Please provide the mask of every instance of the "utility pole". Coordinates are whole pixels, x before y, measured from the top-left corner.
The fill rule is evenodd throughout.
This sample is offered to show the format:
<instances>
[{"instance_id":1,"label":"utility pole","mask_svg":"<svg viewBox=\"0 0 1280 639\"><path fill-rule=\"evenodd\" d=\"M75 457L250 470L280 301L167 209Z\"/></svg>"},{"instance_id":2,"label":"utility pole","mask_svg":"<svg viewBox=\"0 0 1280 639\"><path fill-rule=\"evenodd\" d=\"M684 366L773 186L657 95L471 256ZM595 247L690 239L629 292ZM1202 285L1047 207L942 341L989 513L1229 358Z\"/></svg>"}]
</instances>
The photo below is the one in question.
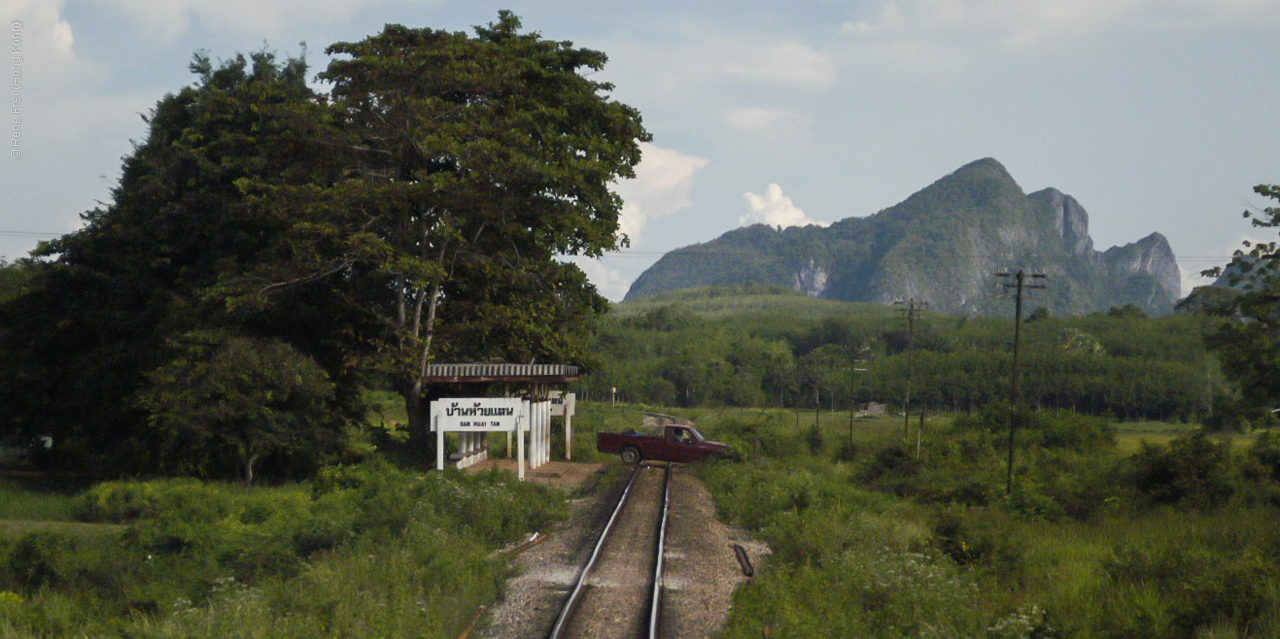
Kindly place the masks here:
<instances>
[{"instance_id":1,"label":"utility pole","mask_svg":"<svg viewBox=\"0 0 1280 639\"><path fill-rule=\"evenodd\" d=\"M851 359L850 363L849 414L849 444L852 448L854 436L854 420L856 407L855 376L855 372L866 372L867 368L858 368L856 363L863 362L867 362L866 357L869 352L869 347L864 345L860 351L863 356L860 360L854 354L854 350L850 346L850 355Z\"/></svg>"},{"instance_id":2,"label":"utility pole","mask_svg":"<svg viewBox=\"0 0 1280 639\"><path fill-rule=\"evenodd\" d=\"M1008 442L1008 456L1006 494L1012 494L1012 483L1014 456L1014 440L1019 400L1019 379L1020 339L1024 290L1046 288L1045 284L1034 281L1047 278L1043 273L1026 273L1020 268L1015 274L1003 271L994 274L999 278L1012 278L1012 282L1004 281L998 284L1001 288L1016 288L1014 341L1011 393L1012 405ZM1028 282L1029 277L1032 281Z\"/></svg>"},{"instance_id":3,"label":"utility pole","mask_svg":"<svg viewBox=\"0 0 1280 639\"><path fill-rule=\"evenodd\" d=\"M903 307L898 310L906 315L908 322L907 368L903 405L904 423L903 437L904 445L907 440L909 428L909 404L912 384L913 364L913 349L915 320L917 312L928 307L928 302L919 302L912 298L905 301L898 301L893 304Z\"/></svg>"}]
</instances>

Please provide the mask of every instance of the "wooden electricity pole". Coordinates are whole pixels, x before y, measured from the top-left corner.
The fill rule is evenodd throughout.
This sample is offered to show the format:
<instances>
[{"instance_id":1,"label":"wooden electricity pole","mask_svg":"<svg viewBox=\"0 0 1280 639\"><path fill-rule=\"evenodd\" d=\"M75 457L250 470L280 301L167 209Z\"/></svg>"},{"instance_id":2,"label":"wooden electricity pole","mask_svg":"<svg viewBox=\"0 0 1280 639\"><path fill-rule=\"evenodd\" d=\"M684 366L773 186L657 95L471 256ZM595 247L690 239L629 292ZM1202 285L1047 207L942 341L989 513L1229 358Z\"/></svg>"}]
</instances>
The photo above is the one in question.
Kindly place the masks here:
<instances>
[{"instance_id":1,"label":"wooden electricity pole","mask_svg":"<svg viewBox=\"0 0 1280 639\"><path fill-rule=\"evenodd\" d=\"M928 302L919 302L912 298L905 301L898 301L893 303L902 307L898 310L906 315L908 322L907 367L903 404L904 424L903 439L905 445L909 432L909 405L912 385L914 338L914 330L916 315L920 310L928 309Z\"/></svg>"},{"instance_id":2,"label":"wooden electricity pole","mask_svg":"<svg viewBox=\"0 0 1280 639\"><path fill-rule=\"evenodd\" d=\"M859 352L864 357L860 358L855 356L854 351L850 346L850 356L849 421L849 446L852 447L854 438L854 422L856 406L856 393L855 372L866 372L867 368L858 368L857 365L860 361L866 363L869 352L869 347L864 344Z\"/></svg>"},{"instance_id":3,"label":"wooden electricity pole","mask_svg":"<svg viewBox=\"0 0 1280 639\"><path fill-rule=\"evenodd\" d=\"M1014 445L1016 421L1018 416L1019 392L1020 339L1024 290L1046 288L1043 283L1027 283L1029 277L1033 282L1038 279L1045 279L1046 275L1038 273L1026 273L1020 268L1015 274L1004 271L994 274L999 278L1012 278L1012 282L1005 281L1000 283L1002 287L1016 289L1014 341L1011 393L1012 409L1010 417L1008 444L1008 456L1006 494L1012 494L1012 484L1014 457Z\"/></svg>"}]
</instances>

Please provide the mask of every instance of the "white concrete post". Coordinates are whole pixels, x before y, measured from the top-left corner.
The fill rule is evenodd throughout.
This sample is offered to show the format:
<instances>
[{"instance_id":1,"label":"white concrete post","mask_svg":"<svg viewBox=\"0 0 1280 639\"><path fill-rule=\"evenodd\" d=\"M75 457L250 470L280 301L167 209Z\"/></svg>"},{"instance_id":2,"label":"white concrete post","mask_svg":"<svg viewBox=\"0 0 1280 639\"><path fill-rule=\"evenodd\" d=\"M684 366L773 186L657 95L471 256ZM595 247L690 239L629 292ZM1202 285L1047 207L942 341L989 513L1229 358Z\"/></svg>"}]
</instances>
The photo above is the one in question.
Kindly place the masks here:
<instances>
[{"instance_id":1,"label":"white concrete post","mask_svg":"<svg viewBox=\"0 0 1280 639\"><path fill-rule=\"evenodd\" d=\"M432 416L433 422L436 428L437 436L436 440L437 456L437 470L443 470L445 457L444 452L444 430L439 421L438 416Z\"/></svg>"},{"instance_id":2,"label":"white concrete post","mask_svg":"<svg viewBox=\"0 0 1280 639\"><path fill-rule=\"evenodd\" d=\"M519 419L515 434L517 442L518 456L518 479L523 482L525 478L525 450L524 433L526 420L523 415Z\"/></svg>"},{"instance_id":3,"label":"white concrete post","mask_svg":"<svg viewBox=\"0 0 1280 639\"><path fill-rule=\"evenodd\" d=\"M567 411L566 412L564 417L565 421L565 461L571 461L572 437L572 413Z\"/></svg>"},{"instance_id":4,"label":"white concrete post","mask_svg":"<svg viewBox=\"0 0 1280 639\"><path fill-rule=\"evenodd\" d=\"M532 426L533 426L531 437L533 444L533 449L534 453L531 468L537 468L541 466L543 453L542 449L544 444L542 435L543 427L541 416L540 404L534 401L531 405Z\"/></svg>"},{"instance_id":5,"label":"white concrete post","mask_svg":"<svg viewBox=\"0 0 1280 639\"><path fill-rule=\"evenodd\" d=\"M538 465L541 466L546 462L547 433L545 417L542 402L538 402L535 408L537 415L539 434L539 454Z\"/></svg>"},{"instance_id":6,"label":"white concrete post","mask_svg":"<svg viewBox=\"0 0 1280 639\"><path fill-rule=\"evenodd\" d=\"M550 455L550 431L549 402L539 402L539 414L541 419L542 429L542 451L541 464L545 464L549 461Z\"/></svg>"}]
</instances>

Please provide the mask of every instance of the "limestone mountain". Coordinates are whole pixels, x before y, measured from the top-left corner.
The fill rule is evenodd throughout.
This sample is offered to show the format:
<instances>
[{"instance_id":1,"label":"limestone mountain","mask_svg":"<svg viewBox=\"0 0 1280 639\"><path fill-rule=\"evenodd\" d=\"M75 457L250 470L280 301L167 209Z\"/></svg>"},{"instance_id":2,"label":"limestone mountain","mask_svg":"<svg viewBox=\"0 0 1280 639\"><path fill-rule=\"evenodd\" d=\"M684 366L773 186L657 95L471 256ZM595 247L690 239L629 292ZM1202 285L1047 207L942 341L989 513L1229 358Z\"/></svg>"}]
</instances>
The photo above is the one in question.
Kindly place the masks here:
<instances>
[{"instance_id":1,"label":"limestone mountain","mask_svg":"<svg viewBox=\"0 0 1280 639\"><path fill-rule=\"evenodd\" d=\"M1056 314L1080 314L1132 303L1150 313L1169 313L1180 295L1180 271L1166 239L1156 232L1134 243L1097 252L1088 231L1088 212L1072 197L1051 188L1026 195L1001 164L990 158L970 163L892 207L867 217L850 217L825 228L815 226L778 229L761 224L731 231L712 241L673 250L640 275L626 295L631 300L674 289L755 282L792 287L817 297L849 301L886 303L907 298L930 302L932 308L946 312L987 315L1011 313L1011 305L996 284L995 271L1023 268L1047 274L1047 288L1035 292L1028 304L1044 306Z\"/></svg>"}]
</instances>

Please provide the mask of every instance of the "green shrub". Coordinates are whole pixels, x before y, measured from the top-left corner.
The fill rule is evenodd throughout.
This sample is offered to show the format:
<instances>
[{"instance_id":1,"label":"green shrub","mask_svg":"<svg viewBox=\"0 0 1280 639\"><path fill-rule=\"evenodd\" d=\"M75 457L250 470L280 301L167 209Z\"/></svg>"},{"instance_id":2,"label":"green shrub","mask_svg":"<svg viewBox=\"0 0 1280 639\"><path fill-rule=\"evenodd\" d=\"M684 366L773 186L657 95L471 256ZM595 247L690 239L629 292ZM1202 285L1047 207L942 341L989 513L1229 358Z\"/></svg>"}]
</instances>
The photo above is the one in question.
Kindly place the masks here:
<instances>
[{"instance_id":1,"label":"green shrub","mask_svg":"<svg viewBox=\"0 0 1280 639\"><path fill-rule=\"evenodd\" d=\"M1017 583L1024 577L1026 551L1022 540L1015 531L1015 527L1004 512L993 508L970 509L950 507L936 512L933 521L933 537L936 548L959 565L983 568L1010 582Z\"/></svg>"},{"instance_id":2,"label":"green shrub","mask_svg":"<svg viewBox=\"0 0 1280 639\"><path fill-rule=\"evenodd\" d=\"M10 551L8 559L8 569L17 585L28 591L33 591L44 587L60 585L68 579L73 569L68 556L72 549L72 540L63 534L44 532L33 532L19 538Z\"/></svg>"},{"instance_id":3,"label":"green shrub","mask_svg":"<svg viewBox=\"0 0 1280 639\"><path fill-rule=\"evenodd\" d=\"M841 443L836 452L836 460L844 462L855 462L859 457L860 448L856 442L845 439Z\"/></svg>"},{"instance_id":4,"label":"green shrub","mask_svg":"<svg viewBox=\"0 0 1280 639\"><path fill-rule=\"evenodd\" d=\"M1261 432L1254 440L1248 450L1248 455L1262 472L1258 478L1260 480L1280 481L1280 437L1274 436L1269 432Z\"/></svg>"},{"instance_id":5,"label":"green shrub","mask_svg":"<svg viewBox=\"0 0 1280 639\"><path fill-rule=\"evenodd\" d=\"M100 483L81 495L77 505L77 516L81 521L110 523L129 523L141 519L161 517L207 522L225 518L232 508L232 497L218 485L193 479L169 479L150 481L111 481Z\"/></svg>"},{"instance_id":6,"label":"green shrub","mask_svg":"<svg viewBox=\"0 0 1280 639\"><path fill-rule=\"evenodd\" d=\"M1012 422L1015 430L1015 445L1020 448L1052 448L1084 453L1093 453L1113 448L1115 444L1115 429L1108 421L1067 411L1039 411L1021 407L1015 412L1006 404L992 404L975 413L957 417L953 427L959 431L980 431L1001 437L1001 448Z\"/></svg>"},{"instance_id":7,"label":"green shrub","mask_svg":"<svg viewBox=\"0 0 1280 639\"><path fill-rule=\"evenodd\" d=\"M818 455L822 453L825 445L825 439L822 431L818 424L814 423L807 431L805 435L805 442L811 455Z\"/></svg>"},{"instance_id":8,"label":"green shrub","mask_svg":"<svg viewBox=\"0 0 1280 639\"><path fill-rule=\"evenodd\" d=\"M1132 607L1138 604L1133 598L1142 597L1146 601L1142 604L1152 619L1160 619L1159 628L1146 628L1147 637L1195 638L1202 629L1213 627L1231 627L1246 633L1263 616L1276 610L1277 580L1280 574L1273 559L1264 558L1253 552L1226 554L1192 539L1161 539L1153 545L1121 545L1101 565L1112 585L1109 598L1119 600L1104 607L1106 622L1122 632L1131 627L1129 616L1122 609L1126 602Z\"/></svg>"},{"instance_id":9,"label":"green shrub","mask_svg":"<svg viewBox=\"0 0 1280 639\"><path fill-rule=\"evenodd\" d=\"M1216 444L1210 441L1203 431L1197 430L1172 440L1168 446L1152 445L1144 442L1139 452L1129 459L1129 479L1133 486L1153 504L1175 504L1198 508L1212 508L1225 504L1234 491L1231 473L1233 467L1229 441Z\"/></svg>"}]
</instances>

